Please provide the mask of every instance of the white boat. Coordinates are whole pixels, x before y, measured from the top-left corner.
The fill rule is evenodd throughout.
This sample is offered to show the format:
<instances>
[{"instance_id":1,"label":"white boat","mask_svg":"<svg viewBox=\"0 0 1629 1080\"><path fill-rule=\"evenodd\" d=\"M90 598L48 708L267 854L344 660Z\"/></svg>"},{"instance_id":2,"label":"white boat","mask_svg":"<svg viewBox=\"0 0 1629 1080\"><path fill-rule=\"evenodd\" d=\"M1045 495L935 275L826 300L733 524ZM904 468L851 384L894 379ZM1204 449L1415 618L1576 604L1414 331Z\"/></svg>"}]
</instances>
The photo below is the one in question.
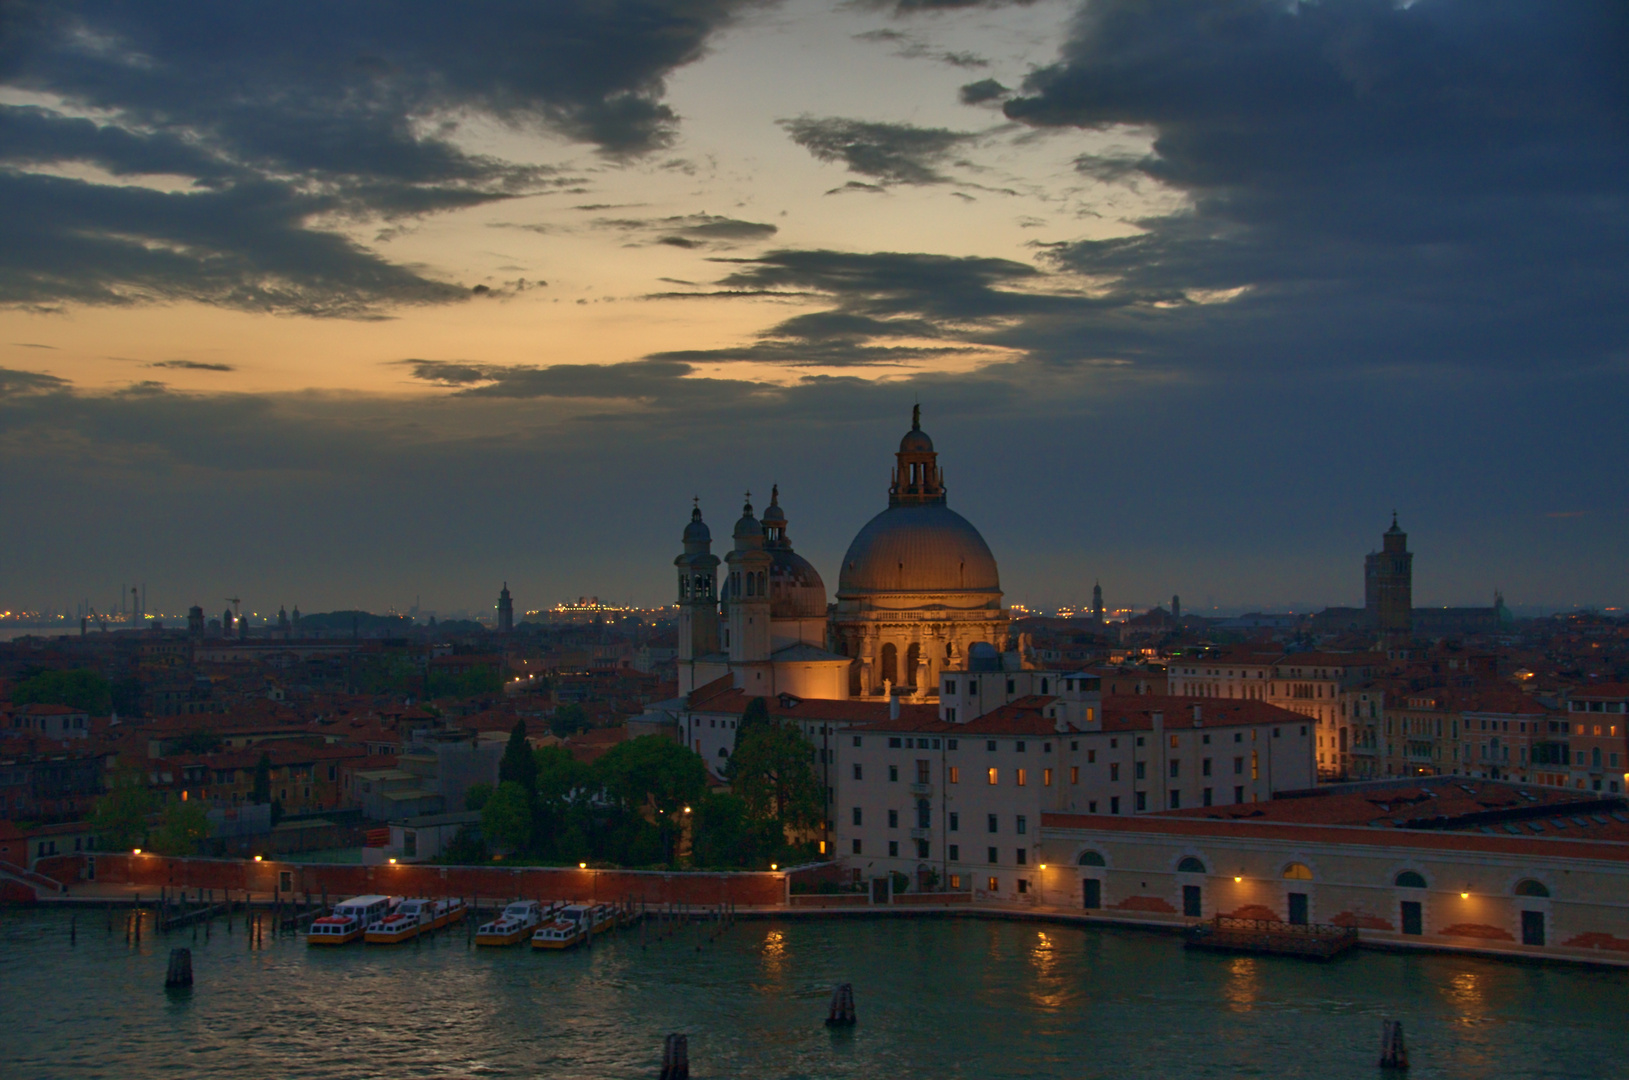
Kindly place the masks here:
<instances>
[{"instance_id":1,"label":"white boat","mask_svg":"<svg viewBox=\"0 0 1629 1080\"><path fill-rule=\"evenodd\" d=\"M330 914L313 920L307 932L307 945L343 945L363 937L368 927L380 921L401 902L401 898L370 894L351 898L336 905Z\"/></svg>"},{"instance_id":2,"label":"white boat","mask_svg":"<svg viewBox=\"0 0 1629 1080\"><path fill-rule=\"evenodd\" d=\"M506 906L499 918L478 926L475 937L475 945L512 945L530 936L543 921L544 913L542 905L538 901L527 900L513 902Z\"/></svg>"}]
</instances>

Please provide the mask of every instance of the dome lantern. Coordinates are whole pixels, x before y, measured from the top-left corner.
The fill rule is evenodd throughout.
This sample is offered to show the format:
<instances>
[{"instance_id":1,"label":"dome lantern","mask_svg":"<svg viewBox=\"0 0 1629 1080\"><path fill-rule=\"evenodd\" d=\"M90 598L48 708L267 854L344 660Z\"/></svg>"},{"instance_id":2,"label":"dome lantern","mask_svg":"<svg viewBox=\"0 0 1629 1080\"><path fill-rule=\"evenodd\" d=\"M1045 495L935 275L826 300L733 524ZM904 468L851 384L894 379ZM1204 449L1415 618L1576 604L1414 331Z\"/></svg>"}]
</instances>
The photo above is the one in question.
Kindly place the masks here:
<instances>
[{"instance_id":1,"label":"dome lantern","mask_svg":"<svg viewBox=\"0 0 1629 1080\"><path fill-rule=\"evenodd\" d=\"M890 490L890 506L917 506L945 503L945 491L931 438L920 428L920 405L913 408L912 428L901 440Z\"/></svg>"}]
</instances>

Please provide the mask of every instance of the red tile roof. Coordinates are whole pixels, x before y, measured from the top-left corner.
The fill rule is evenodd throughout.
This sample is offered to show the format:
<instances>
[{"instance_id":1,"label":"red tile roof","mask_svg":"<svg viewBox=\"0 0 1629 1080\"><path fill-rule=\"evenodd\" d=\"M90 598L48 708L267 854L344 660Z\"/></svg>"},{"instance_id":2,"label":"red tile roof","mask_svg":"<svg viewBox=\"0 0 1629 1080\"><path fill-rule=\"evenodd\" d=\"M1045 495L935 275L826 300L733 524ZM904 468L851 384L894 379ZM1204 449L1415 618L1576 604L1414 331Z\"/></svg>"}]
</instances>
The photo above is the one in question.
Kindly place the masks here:
<instances>
[{"instance_id":1,"label":"red tile roof","mask_svg":"<svg viewBox=\"0 0 1629 1080\"><path fill-rule=\"evenodd\" d=\"M1152 728L1153 713L1163 713L1163 724L1168 728L1200 727L1207 728L1247 725L1281 724L1306 722L1306 716L1258 700L1204 698L1184 696L1142 695L1110 695L1102 698L1103 730L1147 730Z\"/></svg>"}]
</instances>

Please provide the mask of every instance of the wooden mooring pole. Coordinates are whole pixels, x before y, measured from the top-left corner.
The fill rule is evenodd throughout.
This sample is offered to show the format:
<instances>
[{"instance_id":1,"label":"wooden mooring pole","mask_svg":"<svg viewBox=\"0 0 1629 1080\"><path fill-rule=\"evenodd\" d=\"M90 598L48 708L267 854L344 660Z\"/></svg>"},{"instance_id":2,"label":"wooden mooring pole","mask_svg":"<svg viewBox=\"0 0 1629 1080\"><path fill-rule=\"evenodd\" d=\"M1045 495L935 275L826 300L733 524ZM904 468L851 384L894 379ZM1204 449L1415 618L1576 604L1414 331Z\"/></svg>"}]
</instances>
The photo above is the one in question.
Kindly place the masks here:
<instances>
[{"instance_id":1,"label":"wooden mooring pole","mask_svg":"<svg viewBox=\"0 0 1629 1080\"><path fill-rule=\"evenodd\" d=\"M193 984L193 978L190 948L177 948L171 950L165 984L166 989L179 988L190 988Z\"/></svg>"},{"instance_id":2,"label":"wooden mooring pole","mask_svg":"<svg viewBox=\"0 0 1629 1080\"><path fill-rule=\"evenodd\" d=\"M852 983L842 983L834 986L830 1002L828 1017L825 1022L828 1027L841 1027L854 1026L856 1020Z\"/></svg>"},{"instance_id":3,"label":"wooden mooring pole","mask_svg":"<svg viewBox=\"0 0 1629 1080\"><path fill-rule=\"evenodd\" d=\"M1382 1049L1379 1065L1382 1069L1401 1070L1409 1069L1408 1058L1404 1038L1402 1021L1388 1019L1383 1022Z\"/></svg>"},{"instance_id":4,"label":"wooden mooring pole","mask_svg":"<svg viewBox=\"0 0 1629 1080\"><path fill-rule=\"evenodd\" d=\"M689 1073L688 1062L688 1048L687 1035L674 1033L666 1036L664 1041L662 1065L658 1080L688 1080Z\"/></svg>"}]
</instances>

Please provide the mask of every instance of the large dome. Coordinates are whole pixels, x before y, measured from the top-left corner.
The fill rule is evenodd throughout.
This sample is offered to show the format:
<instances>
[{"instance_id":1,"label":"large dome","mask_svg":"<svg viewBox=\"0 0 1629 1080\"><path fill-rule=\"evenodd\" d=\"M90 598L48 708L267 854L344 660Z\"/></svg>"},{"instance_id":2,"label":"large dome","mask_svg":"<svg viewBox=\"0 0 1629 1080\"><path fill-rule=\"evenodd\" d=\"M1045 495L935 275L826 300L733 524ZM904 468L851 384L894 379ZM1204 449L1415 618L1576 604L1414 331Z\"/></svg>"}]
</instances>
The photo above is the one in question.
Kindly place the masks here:
<instances>
[{"instance_id":1,"label":"large dome","mask_svg":"<svg viewBox=\"0 0 1629 1080\"><path fill-rule=\"evenodd\" d=\"M997 564L982 536L968 521L940 502L917 505L893 505L877 515L856 536L843 560L838 587L839 597L891 593L1000 592Z\"/></svg>"}]
</instances>

